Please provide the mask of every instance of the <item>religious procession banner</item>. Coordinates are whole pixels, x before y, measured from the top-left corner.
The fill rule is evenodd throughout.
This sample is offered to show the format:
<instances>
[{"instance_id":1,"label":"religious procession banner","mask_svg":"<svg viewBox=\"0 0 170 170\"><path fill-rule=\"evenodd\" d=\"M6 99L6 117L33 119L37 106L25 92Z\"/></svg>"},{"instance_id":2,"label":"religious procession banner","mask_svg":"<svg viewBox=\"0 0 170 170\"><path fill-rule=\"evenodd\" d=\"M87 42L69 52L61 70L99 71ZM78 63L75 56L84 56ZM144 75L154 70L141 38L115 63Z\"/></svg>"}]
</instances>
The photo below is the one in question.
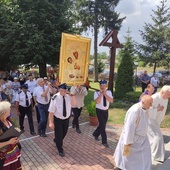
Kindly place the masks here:
<instances>
[{"instance_id":1,"label":"religious procession banner","mask_svg":"<svg viewBox=\"0 0 170 170\"><path fill-rule=\"evenodd\" d=\"M86 38L79 35L74 35L63 33L62 34L62 38L60 50L59 72L59 79L61 83L66 83L69 85L76 85L74 84L82 85L85 83L88 76L88 72L89 60L90 50L91 40L90 38Z\"/></svg>"}]
</instances>

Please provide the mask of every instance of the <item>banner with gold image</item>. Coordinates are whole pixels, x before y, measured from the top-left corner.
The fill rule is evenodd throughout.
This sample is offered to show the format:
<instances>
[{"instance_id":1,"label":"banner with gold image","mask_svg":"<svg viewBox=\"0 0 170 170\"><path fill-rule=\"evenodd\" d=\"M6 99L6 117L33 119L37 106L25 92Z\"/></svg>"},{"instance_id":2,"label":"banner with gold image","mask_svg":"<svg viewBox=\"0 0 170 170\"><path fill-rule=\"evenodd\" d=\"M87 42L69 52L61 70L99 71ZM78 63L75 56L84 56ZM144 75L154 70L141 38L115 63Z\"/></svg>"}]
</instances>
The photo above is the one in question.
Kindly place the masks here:
<instances>
[{"instance_id":1,"label":"banner with gold image","mask_svg":"<svg viewBox=\"0 0 170 170\"><path fill-rule=\"evenodd\" d=\"M79 35L74 35L63 33L62 34L62 38L60 52L59 72L59 78L61 83L66 83L69 85L73 85L77 84L82 85L86 82L86 78L88 77L88 70L89 60L90 50L91 40L90 38L86 38Z\"/></svg>"}]
</instances>

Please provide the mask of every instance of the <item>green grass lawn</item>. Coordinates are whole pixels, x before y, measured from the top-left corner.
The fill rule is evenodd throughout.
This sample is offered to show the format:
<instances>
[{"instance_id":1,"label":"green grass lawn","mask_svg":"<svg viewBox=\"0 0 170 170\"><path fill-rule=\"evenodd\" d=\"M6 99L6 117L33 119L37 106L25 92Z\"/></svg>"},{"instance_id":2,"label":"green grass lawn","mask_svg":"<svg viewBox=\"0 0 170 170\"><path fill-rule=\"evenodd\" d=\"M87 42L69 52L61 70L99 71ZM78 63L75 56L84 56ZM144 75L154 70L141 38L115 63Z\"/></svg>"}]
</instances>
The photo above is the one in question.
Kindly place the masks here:
<instances>
[{"instance_id":1,"label":"green grass lawn","mask_svg":"<svg viewBox=\"0 0 170 170\"><path fill-rule=\"evenodd\" d=\"M115 101L114 103L110 105L109 113L109 117L108 122L110 124L123 124L125 115L127 110L129 109L132 104L128 104L124 105L123 106L118 108L114 106L117 106ZM90 89L89 88L88 94L85 98L85 107L84 107L82 116L84 115L85 120L88 120L88 114L86 108L87 105L93 100L94 90ZM170 104L169 102L165 118L161 125L162 128L170 128ZM90 85L91 87L99 89L99 85L100 84L96 83L91 82ZM141 92L141 87L137 87L136 90L136 92L140 94L139 92ZM158 91L160 90L159 88Z\"/></svg>"}]
</instances>

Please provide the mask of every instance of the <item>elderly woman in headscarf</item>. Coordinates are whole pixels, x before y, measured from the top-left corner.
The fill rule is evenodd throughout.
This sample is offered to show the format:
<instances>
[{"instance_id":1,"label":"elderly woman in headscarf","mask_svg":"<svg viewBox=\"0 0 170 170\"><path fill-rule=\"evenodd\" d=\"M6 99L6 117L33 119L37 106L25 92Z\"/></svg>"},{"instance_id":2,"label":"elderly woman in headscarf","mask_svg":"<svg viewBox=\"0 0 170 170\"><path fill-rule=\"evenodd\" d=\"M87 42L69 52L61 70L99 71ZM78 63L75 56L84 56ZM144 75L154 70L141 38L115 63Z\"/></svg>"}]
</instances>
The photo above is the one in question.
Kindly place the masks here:
<instances>
[{"instance_id":1,"label":"elderly woman in headscarf","mask_svg":"<svg viewBox=\"0 0 170 170\"><path fill-rule=\"evenodd\" d=\"M19 146L18 148L18 143L19 141L17 137L14 137L6 141L0 141L0 169L3 170L20 170L22 169L20 161L20 155L21 157ZM9 118L11 107L10 109L11 105L10 103L6 101L2 101L1 103L0 101L0 136L12 126L13 126L12 123Z\"/></svg>"}]
</instances>

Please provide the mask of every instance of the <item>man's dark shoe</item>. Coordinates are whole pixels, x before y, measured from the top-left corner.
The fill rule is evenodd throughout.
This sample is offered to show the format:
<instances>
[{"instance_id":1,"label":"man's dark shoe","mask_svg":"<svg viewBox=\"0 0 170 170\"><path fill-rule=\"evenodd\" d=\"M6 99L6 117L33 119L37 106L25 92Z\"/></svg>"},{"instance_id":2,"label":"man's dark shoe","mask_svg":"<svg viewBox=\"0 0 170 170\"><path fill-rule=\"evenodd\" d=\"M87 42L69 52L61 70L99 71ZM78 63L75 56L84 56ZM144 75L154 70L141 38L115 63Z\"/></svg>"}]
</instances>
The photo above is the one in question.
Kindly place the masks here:
<instances>
[{"instance_id":1,"label":"man's dark shoe","mask_svg":"<svg viewBox=\"0 0 170 170\"><path fill-rule=\"evenodd\" d=\"M81 130L80 129L76 129L76 132L80 134L81 134Z\"/></svg>"},{"instance_id":2,"label":"man's dark shoe","mask_svg":"<svg viewBox=\"0 0 170 170\"><path fill-rule=\"evenodd\" d=\"M38 135L41 136L41 131L38 130Z\"/></svg>"},{"instance_id":3,"label":"man's dark shoe","mask_svg":"<svg viewBox=\"0 0 170 170\"><path fill-rule=\"evenodd\" d=\"M107 143L102 145L105 146L107 148L109 148L109 145Z\"/></svg>"},{"instance_id":4,"label":"man's dark shoe","mask_svg":"<svg viewBox=\"0 0 170 170\"><path fill-rule=\"evenodd\" d=\"M72 124L72 128L74 129L75 128L75 124Z\"/></svg>"},{"instance_id":5,"label":"man's dark shoe","mask_svg":"<svg viewBox=\"0 0 170 170\"><path fill-rule=\"evenodd\" d=\"M64 157L65 156L64 152L59 152L59 156Z\"/></svg>"},{"instance_id":6,"label":"man's dark shoe","mask_svg":"<svg viewBox=\"0 0 170 170\"><path fill-rule=\"evenodd\" d=\"M47 137L47 135L46 134L42 134L39 136L43 137Z\"/></svg>"},{"instance_id":7,"label":"man's dark shoe","mask_svg":"<svg viewBox=\"0 0 170 170\"><path fill-rule=\"evenodd\" d=\"M37 134L35 132L31 132L31 135L35 136Z\"/></svg>"},{"instance_id":8,"label":"man's dark shoe","mask_svg":"<svg viewBox=\"0 0 170 170\"><path fill-rule=\"evenodd\" d=\"M94 135L92 136L94 137L96 141L100 141L100 139Z\"/></svg>"}]
</instances>

